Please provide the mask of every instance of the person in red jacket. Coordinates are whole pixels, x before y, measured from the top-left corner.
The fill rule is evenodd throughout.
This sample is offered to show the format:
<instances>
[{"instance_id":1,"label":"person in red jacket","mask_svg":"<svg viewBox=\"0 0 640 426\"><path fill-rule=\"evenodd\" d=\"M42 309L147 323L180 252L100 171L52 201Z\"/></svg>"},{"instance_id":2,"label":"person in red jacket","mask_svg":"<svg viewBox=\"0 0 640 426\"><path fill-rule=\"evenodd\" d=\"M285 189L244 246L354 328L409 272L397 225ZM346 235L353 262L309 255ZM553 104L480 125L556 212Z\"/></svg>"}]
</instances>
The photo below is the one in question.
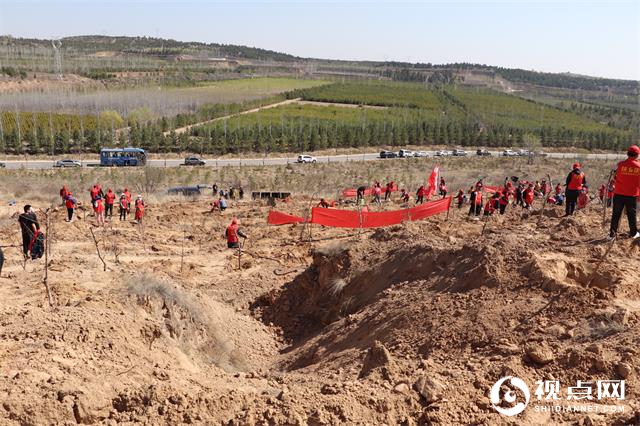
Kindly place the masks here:
<instances>
[{"instance_id":1,"label":"person in red jacket","mask_svg":"<svg viewBox=\"0 0 640 426\"><path fill-rule=\"evenodd\" d=\"M615 189L615 182L610 182L610 183L607 189L607 207L611 207Z\"/></svg>"},{"instance_id":2,"label":"person in red jacket","mask_svg":"<svg viewBox=\"0 0 640 426\"><path fill-rule=\"evenodd\" d=\"M130 213L131 207L132 198L132 194L129 192L128 188L125 188L123 192L127 201L127 213Z\"/></svg>"},{"instance_id":3,"label":"person in red jacket","mask_svg":"<svg viewBox=\"0 0 640 426\"><path fill-rule=\"evenodd\" d=\"M239 248L239 237L244 238L248 238L242 231L239 227L238 219L233 218L231 224L227 228L225 234L227 241L227 248Z\"/></svg>"},{"instance_id":4,"label":"person in red jacket","mask_svg":"<svg viewBox=\"0 0 640 426\"><path fill-rule=\"evenodd\" d=\"M65 206L67 210L68 217L67 222L72 222L74 213L74 209L76 208L77 204L77 203L71 192L67 190L65 194Z\"/></svg>"},{"instance_id":5,"label":"person in red jacket","mask_svg":"<svg viewBox=\"0 0 640 426\"><path fill-rule=\"evenodd\" d=\"M394 186L394 182L392 181L391 181L387 183L385 189L385 194L384 198L386 202L391 196Z\"/></svg>"},{"instance_id":6,"label":"person in red jacket","mask_svg":"<svg viewBox=\"0 0 640 426\"><path fill-rule=\"evenodd\" d=\"M560 183L558 183L555 188L555 195L557 196L562 194L562 187Z\"/></svg>"},{"instance_id":7,"label":"person in red jacket","mask_svg":"<svg viewBox=\"0 0 640 426\"><path fill-rule=\"evenodd\" d=\"M444 178L442 178L440 179L439 188L439 195L440 195L443 197L441 198L445 198L448 192L446 184Z\"/></svg>"},{"instance_id":8,"label":"person in red jacket","mask_svg":"<svg viewBox=\"0 0 640 426\"><path fill-rule=\"evenodd\" d=\"M524 190L523 194L524 208L530 210L534 201L535 196L534 189L534 185L533 183L529 183L528 187Z\"/></svg>"},{"instance_id":9,"label":"person in red jacket","mask_svg":"<svg viewBox=\"0 0 640 426\"><path fill-rule=\"evenodd\" d=\"M583 187L588 186L584 172L582 172L580 163L574 163L572 167L573 168L566 178L566 203L565 216L569 216L573 214L576 208L578 198Z\"/></svg>"},{"instance_id":10,"label":"person in red jacket","mask_svg":"<svg viewBox=\"0 0 640 426\"><path fill-rule=\"evenodd\" d=\"M455 198L456 198L457 203L457 207L458 209L462 208L462 207L466 201L467 198L466 195L462 189L461 188Z\"/></svg>"},{"instance_id":11,"label":"person in red jacket","mask_svg":"<svg viewBox=\"0 0 640 426\"><path fill-rule=\"evenodd\" d=\"M416 204L422 204L424 201L424 199L426 191L424 185L421 185L418 189L416 195Z\"/></svg>"},{"instance_id":12,"label":"person in red jacket","mask_svg":"<svg viewBox=\"0 0 640 426\"><path fill-rule=\"evenodd\" d=\"M638 232L636 214L638 197L640 197L640 162L638 158L640 155L640 147L634 145L628 148L627 154L628 158L622 162L618 163L615 178L615 186L613 198L613 210L610 227L609 238L611 240L615 239L617 234L619 223L623 210L626 210L627 217L629 225L630 236L634 239L640 238L640 233Z\"/></svg>"},{"instance_id":13,"label":"person in red jacket","mask_svg":"<svg viewBox=\"0 0 640 426\"><path fill-rule=\"evenodd\" d=\"M104 199L102 198L98 195L98 197L94 202L94 210L96 218L97 224L99 226L103 226L104 224L104 212L105 208L104 203Z\"/></svg>"},{"instance_id":14,"label":"person in red jacket","mask_svg":"<svg viewBox=\"0 0 640 426\"><path fill-rule=\"evenodd\" d=\"M499 206L500 214L504 216L507 207L509 203L509 193L506 191L502 192L498 190L499 198Z\"/></svg>"},{"instance_id":15,"label":"person in red jacket","mask_svg":"<svg viewBox=\"0 0 640 426\"><path fill-rule=\"evenodd\" d=\"M67 202L66 201L66 197L69 192L67 186L65 185L61 188L59 193L63 203Z\"/></svg>"},{"instance_id":16,"label":"person in red jacket","mask_svg":"<svg viewBox=\"0 0 640 426\"><path fill-rule=\"evenodd\" d=\"M605 196L606 188L605 184L602 184L599 189L598 192L598 197L600 201L604 204L605 202Z\"/></svg>"},{"instance_id":17,"label":"person in red jacket","mask_svg":"<svg viewBox=\"0 0 640 426\"><path fill-rule=\"evenodd\" d=\"M142 219L144 215L145 208L145 204L143 199L141 195L138 195L136 200L135 203L135 219L138 224L142 223Z\"/></svg>"},{"instance_id":18,"label":"person in red jacket","mask_svg":"<svg viewBox=\"0 0 640 426\"><path fill-rule=\"evenodd\" d=\"M113 208L115 201L116 197L111 188L108 188L107 194L105 194L105 202L106 208L105 213L105 217L111 218L113 214Z\"/></svg>"},{"instance_id":19,"label":"person in red jacket","mask_svg":"<svg viewBox=\"0 0 640 426\"><path fill-rule=\"evenodd\" d=\"M480 216L482 208L482 182L477 182L475 189L471 192L470 197L470 205L469 216Z\"/></svg>"}]
</instances>

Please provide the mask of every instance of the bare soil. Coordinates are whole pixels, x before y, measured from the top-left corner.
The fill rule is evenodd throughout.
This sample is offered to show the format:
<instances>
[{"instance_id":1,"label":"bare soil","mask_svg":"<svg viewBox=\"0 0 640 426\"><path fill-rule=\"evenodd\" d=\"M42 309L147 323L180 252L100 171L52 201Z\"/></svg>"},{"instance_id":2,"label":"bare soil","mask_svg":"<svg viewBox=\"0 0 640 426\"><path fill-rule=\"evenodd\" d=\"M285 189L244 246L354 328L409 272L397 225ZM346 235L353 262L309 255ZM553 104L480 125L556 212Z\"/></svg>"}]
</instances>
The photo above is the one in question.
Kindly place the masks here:
<instances>
[{"instance_id":1,"label":"bare soil","mask_svg":"<svg viewBox=\"0 0 640 426\"><path fill-rule=\"evenodd\" d=\"M269 207L263 202L235 201L225 214L208 214L208 201L149 203L143 225L115 220L105 228L94 228L107 267L105 272L89 231L94 219L82 210L77 221L66 224L62 207L51 213L49 280L56 305L49 308L43 284L44 259L22 263L18 247L4 248L6 260L0 282L0 425L69 424L521 424L635 424L640 406L638 390L640 331L640 244L623 237L611 246L602 239L601 210L595 205L568 219L555 214L523 216L518 209L485 222L467 220L464 209L406 225L362 232L297 225L270 227L264 223ZM625 413L539 413L530 408L515 418L503 417L492 408L488 395L493 382L506 375L518 376L533 387L537 380L559 380L565 389L580 380L626 379L626 400L606 402L625 406ZM1 206L0 241L3 246L20 244L16 206ZM248 236L238 264L238 251L225 248L224 229L235 214ZM283 211L303 215L311 200L302 197L276 206ZM394 201L384 208L399 208Z\"/></svg>"}]
</instances>

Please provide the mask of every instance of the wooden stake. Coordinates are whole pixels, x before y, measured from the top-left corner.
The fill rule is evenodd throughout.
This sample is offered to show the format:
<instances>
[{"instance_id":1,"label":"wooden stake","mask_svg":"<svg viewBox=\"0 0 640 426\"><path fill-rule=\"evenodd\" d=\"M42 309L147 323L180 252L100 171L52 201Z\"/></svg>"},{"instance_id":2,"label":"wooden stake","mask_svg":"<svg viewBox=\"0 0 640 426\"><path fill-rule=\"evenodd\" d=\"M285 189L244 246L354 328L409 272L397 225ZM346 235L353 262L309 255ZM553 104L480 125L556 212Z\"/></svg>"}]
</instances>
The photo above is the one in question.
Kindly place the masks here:
<instances>
[{"instance_id":1,"label":"wooden stake","mask_svg":"<svg viewBox=\"0 0 640 426\"><path fill-rule=\"evenodd\" d=\"M103 265L103 269L106 273L107 267L106 263L101 253L99 247L99 243L97 239L92 228L90 227L89 229L93 239L96 248L97 254Z\"/></svg>"},{"instance_id":2,"label":"wooden stake","mask_svg":"<svg viewBox=\"0 0 640 426\"><path fill-rule=\"evenodd\" d=\"M44 272L43 283L45 287L49 305L50 307L54 307L53 299L50 287L48 281L48 274L49 254L49 250L45 245L44 250ZM49 243L48 239L49 237L48 230L49 232L50 223L49 208L44 212L45 216L45 238L46 236L45 244L48 245Z\"/></svg>"}]
</instances>

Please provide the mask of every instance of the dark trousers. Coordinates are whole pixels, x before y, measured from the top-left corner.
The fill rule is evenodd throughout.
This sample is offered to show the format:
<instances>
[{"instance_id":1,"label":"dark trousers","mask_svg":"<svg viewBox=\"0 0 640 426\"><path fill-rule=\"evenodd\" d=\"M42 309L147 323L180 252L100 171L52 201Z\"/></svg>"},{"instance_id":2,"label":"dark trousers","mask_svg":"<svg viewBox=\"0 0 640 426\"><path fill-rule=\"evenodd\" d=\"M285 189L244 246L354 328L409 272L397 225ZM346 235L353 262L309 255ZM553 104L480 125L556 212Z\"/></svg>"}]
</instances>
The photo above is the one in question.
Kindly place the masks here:
<instances>
[{"instance_id":1,"label":"dark trousers","mask_svg":"<svg viewBox=\"0 0 640 426\"><path fill-rule=\"evenodd\" d=\"M23 232L22 234L23 246L23 252L25 256L28 255L29 250L29 246L31 241L32 236L29 234Z\"/></svg>"},{"instance_id":2,"label":"dark trousers","mask_svg":"<svg viewBox=\"0 0 640 426\"><path fill-rule=\"evenodd\" d=\"M479 216L481 212L482 206L481 204L471 204L469 212L469 215Z\"/></svg>"},{"instance_id":3,"label":"dark trousers","mask_svg":"<svg viewBox=\"0 0 640 426\"><path fill-rule=\"evenodd\" d=\"M105 217L112 217L113 213L113 204L106 204Z\"/></svg>"},{"instance_id":4,"label":"dark trousers","mask_svg":"<svg viewBox=\"0 0 640 426\"><path fill-rule=\"evenodd\" d=\"M633 236L638 232L636 215L637 203L637 197L614 194L613 201L613 211L611 220L610 233L611 236L615 236L617 232L623 209L626 209L626 212L630 230L630 235Z\"/></svg>"},{"instance_id":5,"label":"dark trousers","mask_svg":"<svg viewBox=\"0 0 640 426\"><path fill-rule=\"evenodd\" d=\"M580 191L576 190L568 189L565 191L566 201L566 206L565 211L566 215L572 215L576 209L577 201Z\"/></svg>"},{"instance_id":6,"label":"dark trousers","mask_svg":"<svg viewBox=\"0 0 640 426\"><path fill-rule=\"evenodd\" d=\"M120 213L119 217L120 221L122 221L126 220L127 210L127 209L120 208L119 214Z\"/></svg>"},{"instance_id":7,"label":"dark trousers","mask_svg":"<svg viewBox=\"0 0 640 426\"><path fill-rule=\"evenodd\" d=\"M499 208L501 216L502 215L506 214L505 213L505 212L507 205L505 204L500 204Z\"/></svg>"},{"instance_id":8,"label":"dark trousers","mask_svg":"<svg viewBox=\"0 0 640 426\"><path fill-rule=\"evenodd\" d=\"M385 191L385 201L389 199L391 195L391 191Z\"/></svg>"},{"instance_id":9,"label":"dark trousers","mask_svg":"<svg viewBox=\"0 0 640 426\"><path fill-rule=\"evenodd\" d=\"M74 208L67 208L68 220L69 221L71 221L73 217L74 212Z\"/></svg>"}]
</instances>

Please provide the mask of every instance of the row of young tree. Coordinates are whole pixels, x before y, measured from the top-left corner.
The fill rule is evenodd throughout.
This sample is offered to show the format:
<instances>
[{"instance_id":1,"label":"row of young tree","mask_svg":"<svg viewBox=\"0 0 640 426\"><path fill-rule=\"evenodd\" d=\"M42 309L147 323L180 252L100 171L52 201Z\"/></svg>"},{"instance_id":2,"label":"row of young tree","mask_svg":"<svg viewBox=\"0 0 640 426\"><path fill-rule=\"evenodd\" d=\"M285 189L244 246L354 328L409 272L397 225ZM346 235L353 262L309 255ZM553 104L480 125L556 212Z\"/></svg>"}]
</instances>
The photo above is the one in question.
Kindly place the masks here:
<instances>
[{"instance_id":1,"label":"row of young tree","mask_svg":"<svg viewBox=\"0 0 640 426\"><path fill-rule=\"evenodd\" d=\"M52 134L40 127L34 132L28 134L20 144L15 131L5 135L0 142L0 151L9 154L44 154L97 153L102 147L127 146L141 147L151 152L190 152L220 155L229 153L310 151L331 148L394 146L434 144L449 145L498 147L513 146L525 146L525 130L503 126L480 127L476 124L456 122L401 121L391 122L383 121L364 124L308 120L304 122L292 121L272 126L255 124L239 127L218 125L195 127L188 133L177 135L174 131L165 136L159 123L134 124L128 132L113 132L108 129L89 129L82 134L64 129ZM539 138L543 147L580 147L590 149L621 149L631 143L631 136L608 132L577 132L571 129L541 128L533 132Z\"/></svg>"}]
</instances>

